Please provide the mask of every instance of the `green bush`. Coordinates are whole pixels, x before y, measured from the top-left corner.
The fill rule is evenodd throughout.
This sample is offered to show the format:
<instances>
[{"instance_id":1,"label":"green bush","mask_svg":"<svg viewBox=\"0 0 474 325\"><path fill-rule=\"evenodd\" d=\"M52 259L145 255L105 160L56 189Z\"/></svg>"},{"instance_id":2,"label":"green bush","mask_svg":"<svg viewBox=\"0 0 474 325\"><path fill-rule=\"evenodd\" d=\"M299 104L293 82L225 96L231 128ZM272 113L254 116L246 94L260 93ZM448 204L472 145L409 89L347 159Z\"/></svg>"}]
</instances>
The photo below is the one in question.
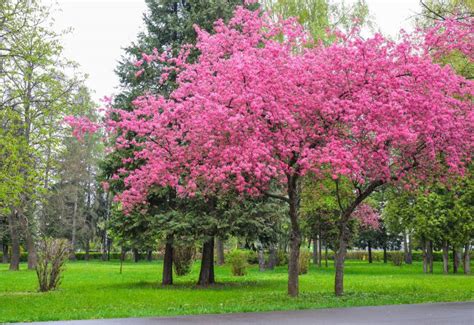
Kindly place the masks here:
<instances>
[{"instance_id":1,"label":"green bush","mask_svg":"<svg viewBox=\"0 0 474 325\"><path fill-rule=\"evenodd\" d=\"M389 256L389 257L393 264L397 266L401 266L403 262L404 258L404 253L402 252L391 252L391 253Z\"/></svg>"},{"instance_id":2,"label":"green bush","mask_svg":"<svg viewBox=\"0 0 474 325\"><path fill-rule=\"evenodd\" d=\"M308 273L311 257L311 252L308 250L300 250L299 259L298 263L299 267L298 269L300 275Z\"/></svg>"},{"instance_id":3,"label":"green bush","mask_svg":"<svg viewBox=\"0 0 474 325\"><path fill-rule=\"evenodd\" d=\"M187 245L183 246L175 246L173 253L173 262L175 273L179 276L183 276L190 273L192 266L195 253L195 249L194 245Z\"/></svg>"},{"instance_id":4,"label":"green bush","mask_svg":"<svg viewBox=\"0 0 474 325\"><path fill-rule=\"evenodd\" d=\"M247 254L247 263L251 265L255 265L258 264L258 255L256 251L250 250L246 250Z\"/></svg>"},{"instance_id":5,"label":"green bush","mask_svg":"<svg viewBox=\"0 0 474 325\"><path fill-rule=\"evenodd\" d=\"M282 250L278 250L277 257L277 266L283 266L288 264L288 256L287 252L286 252Z\"/></svg>"},{"instance_id":6,"label":"green bush","mask_svg":"<svg viewBox=\"0 0 474 325\"><path fill-rule=\"evenodd\" d=\"M248 263L247 261L249 252L244 250L243 250L236 249L229 252L226 257L226 261L231 264L231 271L234 276L242 276L246 274L246 270Z\"/></svg>"}]
</instances>

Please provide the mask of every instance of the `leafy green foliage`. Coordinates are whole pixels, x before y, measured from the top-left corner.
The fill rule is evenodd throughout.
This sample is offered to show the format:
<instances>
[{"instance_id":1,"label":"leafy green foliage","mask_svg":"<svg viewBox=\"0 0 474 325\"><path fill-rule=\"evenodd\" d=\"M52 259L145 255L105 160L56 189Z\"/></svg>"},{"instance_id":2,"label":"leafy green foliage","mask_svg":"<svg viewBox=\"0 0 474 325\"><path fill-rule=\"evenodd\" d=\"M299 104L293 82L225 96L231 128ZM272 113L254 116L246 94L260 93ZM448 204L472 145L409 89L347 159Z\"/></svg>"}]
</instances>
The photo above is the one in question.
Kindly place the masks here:
<instances>
[{"instance_id":1,"label":"leafy green foliage","mask_svg":"<svg viewBox=\"0 0 474 325\"><path fill-rule=\"evenodd\" d=\"M242 276L246 274L246 269L248 265L247 262L248 255L248 251L236 249L234 249L228 253L226 257L226 261L230 264L231 268L231 271L234 276Z\"/></svg>"}]
</instances>

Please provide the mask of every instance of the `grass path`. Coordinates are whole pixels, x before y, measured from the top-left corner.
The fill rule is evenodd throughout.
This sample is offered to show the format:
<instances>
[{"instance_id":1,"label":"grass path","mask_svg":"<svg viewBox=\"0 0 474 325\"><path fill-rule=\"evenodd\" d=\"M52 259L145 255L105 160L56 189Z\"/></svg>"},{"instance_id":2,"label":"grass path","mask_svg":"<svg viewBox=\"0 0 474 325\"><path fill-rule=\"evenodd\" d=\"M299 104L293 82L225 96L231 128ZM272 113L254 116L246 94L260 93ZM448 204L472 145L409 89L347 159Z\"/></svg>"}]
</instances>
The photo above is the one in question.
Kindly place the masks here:
<instances>
[{"instance_id":1,"label":"grass path","mask_svg":"<svg viewBox=\"0 0 474 325\"><path fill-rule=\"evenodd\" d=\"M199 271L197 263L189 276L175 278L176 286L165 288L160 286L161 262L125 263L123 275L119 275L119 262L69 262L60 290L46 294L37 292L36 274L32 271L9 272L6 264L0 264L0 322L35 321L77 319L135 317L214 313L245 312L373 305L460 301L474 300L474 276L441 274L441 263L435 263L435 275L424 275L420 263L398 267L378 262L371 265L362 261L346 261L345 296L337 299L333 294L333 268L311 268L309 273L300 277L300 298L293 299L286 296L287 275L285 266L262 273L252 266L245 277L232 277L228 266L216 267L216 280L220 283L210 288L199 288L194 285Z\"/></svg>"}]
</instances>

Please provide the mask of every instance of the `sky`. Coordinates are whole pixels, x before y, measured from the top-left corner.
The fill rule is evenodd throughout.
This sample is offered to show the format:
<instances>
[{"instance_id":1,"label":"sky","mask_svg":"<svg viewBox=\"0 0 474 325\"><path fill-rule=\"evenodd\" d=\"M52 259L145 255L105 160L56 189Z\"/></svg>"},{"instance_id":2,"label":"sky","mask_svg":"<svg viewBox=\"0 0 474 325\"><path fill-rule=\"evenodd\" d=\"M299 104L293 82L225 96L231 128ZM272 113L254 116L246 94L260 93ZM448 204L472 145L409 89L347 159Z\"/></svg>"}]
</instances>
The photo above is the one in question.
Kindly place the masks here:
<instances>
[{"instance_id":1,"label":"sky","mask_svg":"<svg viewBox=\"0 0 474 325\"><path fill-rule=\"evenodd\" d=\"M96 102L105 96L110 96L117 92L118 80L114 72L117 63L123 53L123 48L135 40L137 35L143 28L142 18L146 8L144 0L54 0L57 4L58 10L54 12L55 27L58 31L71 28L72 32L64 36L63 41L65 57L76 62L80 65L79 70L89 76L85 84L93 91L93 97ZM419 11L419 0L366 0L369 6L370 13L375 19L377 25L381 32L394 37L401 28L410 30L411 25L408 19Z\"/></svg>"}]
</instances>

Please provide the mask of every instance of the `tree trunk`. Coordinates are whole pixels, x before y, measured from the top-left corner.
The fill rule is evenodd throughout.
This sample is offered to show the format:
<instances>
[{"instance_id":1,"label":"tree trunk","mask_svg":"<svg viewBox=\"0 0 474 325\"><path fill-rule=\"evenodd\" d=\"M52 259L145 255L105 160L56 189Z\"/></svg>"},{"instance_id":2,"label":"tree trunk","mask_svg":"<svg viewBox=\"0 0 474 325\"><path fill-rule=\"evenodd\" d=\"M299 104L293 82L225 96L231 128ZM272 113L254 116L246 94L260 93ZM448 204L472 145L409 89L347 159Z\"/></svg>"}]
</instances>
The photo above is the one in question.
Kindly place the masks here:
<instances>
[{"instance_id":1,"label":"tree trunk","mask_svg":"<svg viewBox=\"0 0 474 325\"><path fill-rule=\"evenodd\" d=\"M20 263L20 243L19 239L17 213L17 212L8 214L8 219L10 232L11 242L11 252L10 265L9 269L12 271L18 271Z\"/></svg>"},{"instance_id":2,"label":"tree trunk","mask_svg":"<svg viewBox=\"0 0 474 325\"><path fill-rule=\"evenodd\" d=\"M428 273L428 267L429 261L428 252L429 248L428 245L428 241L424 241L423 244L423 271L424 273Z\"/></svg>"},{"instance_id":3,"label":"tree trunk","mask_svg":"<svg viewBox=\"0 0 474 325\"><path fill-rule=\"evenodd\" d=\"M387 248L385 245L383 248L383 260L384 264L387 264L388 260L387 252Z\"/></svg>"},{"instance_id":4,"label":"tree trunk","mask_svg":"<svg viewBox=\"0 0 474 325\"><path fill-rule=\"evenodd\" d=\"M269 250L269 258L267 267L269 270L273 270L277 263L277 251L274 245L272 244L271 243Z\"/></svg>"},{"instance_id":5,"label":"tree trunk","mask_svg":"<svg viewBox=\"0 0 474 325\"><path fill-rule=\"evenodd\" d=\"M26 245L28 256L27 260L28 262L28 270L32 270L36 269L37 261L37 257L35 244L30 230L27 224L25 228Z\"/></svg>"},{"instance_id":6,"label":"tree trunk","mask_svg":"<svg viewBox=\"0 0 474 325\"><path fill-rule=\"evenodd\" d=\"M325 266L327 269L328 265L328 249L327 240L325 243Z\"/></svg>"},{"instance_id":7,"label":"tree trunk","mask_svg":"<svg viewBox=\"0 0 474 325\"><path fill-rule=\"evenodd\" d=\"M152 250L148 250L147 253L147 261L150 262L153 260L153 256L152 255L153 251Z\"/></svg>"},{"instance_id":8,"label":"tree trunk","mask_svg":"<svg viewBox=\"0 0 474 325\"><path fill-rule=\"evenodd\" d=\"M163 268L162 281L162 285L172 285L173 283L173 238L170 234L167 238L167 239L165 247L165 252L163 260Z\"/></svg>"},{"instance_id":9,"label":"tree trunk","mask_svg":"<svg viewBox=\"0 0 474 325\"><path fill-rule=\"evenodd\" d=\"M224 243L222 239L216 238L216 245L217 261L217 265L219 265L220 266L225 264L224 249Z\"/></svg>"},{"instance_id":10,"label":"tree trunk","mask_svg":"<svg viewBox=\"0 0 474 325\"><path fill-rule=\"evenodd\" d=\"M471 273L470 264L470 247L471 245L469 241L465 246L464 249L464 256L463 260L464 268L464 274L468 275Z\"/></svg>"},{"instance_id":11,"label":"tree trunk","mask_svg":"<svg viewBox=\"0 0 474 325\"><path fill-rule=\"evenodd\" d=\"M72 220L72 228L71 243L71 247L70 260L76 260L75 252L76 246L76 230L77 224L76 226L77 220L76 221L77 217L78 197L78 193L76 193L74 204Z\"/></svg>"},{"instance_id":12,"label":"tree trunk","mask_svg":"<svg viewBox=\"0 0 474 325\"><path fill-rule=\"evenodd\" d=\"M318 265L319 264L318 247L318 240L316 235L313 239L313 263L314 265Z\"/></svg>"},{"instance_id":13,"label":"tree trunk","mask_svg":"<svg viewBox=\"0 0 474 325\"><path fill-rule=\"evenodd\" d=\"M453 272L455 275L458 271L458 267L459 263L458 256L457 252L454 246L453 247L452 253L453 255Z\"/></svg>"},{"instance_id":14,"label":"tree trunk","mask_svg":"<svg viewBox=\"0 0 474 325\"><path fill-rule=\"evenodd\" d=\"M347 246L344 234L341 234L339 240L339 247L335 255L335 292L336 296L342 296L344 292L344 285L343 281L344 273L344 264Z\"/></svg>"},{"instance_id":15,"label":"tree trunk","mask_svg":"<svg viewBox=\"0 0 474 325\"><path fill-rule=\"evenodd\" d=\"M443 243L443 272L444 274L448 274L449 272L449 246L447 240L444 240Z\"/></svg>"},{"instance_id":16,"label":"tree trunk","mask_svg":"<svg viewBox=\"0 0 474 325\"><path fill-rule=\"evenodd\" d=\"M409 236L407 232L405 231L403 235L404 241L404 259L406 264L412 264L412 258L411 245L411 241L409 240Z\"/></svg>"},{"instance_id":17,"label":"tree trunk","mask_svg":"<svg viewBox=\"0 0 474 325\"><path fill-rule=\"evenodd\" d=\"M120 274L122 274L123 266L123 262L125 259L126 251L124 247L122 245L121 249L120 260Z\"/></svg>"},{"instance_id":18,"label":"tree trunk","mask_svg":"<svg viewBox=\"0 0 474 325\"><path fill-rule=\"evenodd\" d=\"M85 248L85 254L84 259L85 261L89 261L90 257L90 242L89 238L86 239Z\"/></svg>"},{"instance_id":19,"label":"tree trunk","mask_svg":"<svg viewBox=\"0 0 474 325\"><path fill-rule=\"evenodd\" d=\"M371 241L368 241L368 262L371 263L373 262L372 257L372 252Z\"/></svg>"},{"instance_id":20,"label":"tree trunk","mask_svg":"<svg viewBox=\"0 0 474 325\"><path fill-rule=\"evenodd\" d=\"M9 248L7 244L3 244L2 247L2 254L3 252L2 259L2 263L8 263L9 259L9 252L8 248Z\"/></svg>"},{"instance_id":21,"label":"tree trunk","mask_svg":"<svg viewBox=\"0 0 474 325\"><path fill-rule=\"evenodd\" d=\"M214 239L212 236L208 241L204 242L202 251L202 255L201 266L198 282L197 284L203 286L207 286L215 283L214 272Z\"/></svg>"},{"instance_id":22,"label":"tree trunk","mask_svg":"<svg viewBox=\"0 0 474 325\"><path fill-rule=\"evenodd\" d=\"M433 242L431 241L429 241L429 252L428 250L429 256L429 271L432 275L433 271Z\"/></svg>"},{"instance_id":23,"label":"tree trunk","mask_svg":"<svg viewBox=\"0 0 474 325\"><path fill-rule=\"evenodd\" d=\"M259 245L258 250L258 258L259 270L260 272L264 272L265 270L265 259L263 247L262 245Z\"/></svg>"},{"instance_id":24,"label":"tree trunk","mask_svg":"<svg viewBox=\"0 0 474 325\"><path fill-rule=\"evenodd\" d=\"M139 252L137 248L134 248L132 249L134 262L137 263L139 262L140 258Z\"/></svg>"},{"instance_id":25,"label":"tree trunk","mask_svg":"<svg viewBox=\"0 0 474 325\"><path fill-rule=\"evenodd\" d=\"M322 268L322 237L321 232L318 236L318 267Z\"/></svg>"},{"instance_id":26,"label":"tree trunk","mask_svg":"<svg viewBox=\"0 0 474 325\"><path fill-rule=\"evenodd\" d=\"M290 251L288 267L288 295L292 297L298 296L299 292L299 260L301 240L301 234L299 226L299 213L300 197L297 176L288 176L288 186L289 208L289 212L291 224L290 237Z\"/></svg>"}]
</instances>

